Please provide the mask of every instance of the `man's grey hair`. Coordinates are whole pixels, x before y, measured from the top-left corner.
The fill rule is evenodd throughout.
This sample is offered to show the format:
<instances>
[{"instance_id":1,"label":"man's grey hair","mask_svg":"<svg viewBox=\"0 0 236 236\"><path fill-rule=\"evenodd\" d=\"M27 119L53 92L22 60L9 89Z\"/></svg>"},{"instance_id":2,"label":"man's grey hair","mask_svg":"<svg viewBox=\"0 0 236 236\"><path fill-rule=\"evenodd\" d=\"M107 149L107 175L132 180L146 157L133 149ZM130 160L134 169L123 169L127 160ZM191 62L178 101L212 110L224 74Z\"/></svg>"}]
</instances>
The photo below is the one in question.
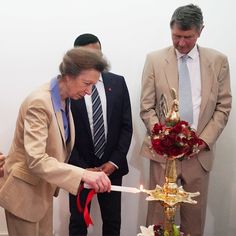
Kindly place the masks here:
<instances>
[{"instance_id":1,"label":"man's grey hair","mask_svg":"<svg viewBox=\"0 0 236 236\"><path fill-rule=\"evenodd\" d=\"M176 9L173 14L170 23L170 27L172 28L175 23L181 30L189 30L193 28L194 26L197 30L201 30L201 29L203 25L203 17L201 9L196 5L190 4L188 5L182 6Z\"/></svg>"}]
</instances>

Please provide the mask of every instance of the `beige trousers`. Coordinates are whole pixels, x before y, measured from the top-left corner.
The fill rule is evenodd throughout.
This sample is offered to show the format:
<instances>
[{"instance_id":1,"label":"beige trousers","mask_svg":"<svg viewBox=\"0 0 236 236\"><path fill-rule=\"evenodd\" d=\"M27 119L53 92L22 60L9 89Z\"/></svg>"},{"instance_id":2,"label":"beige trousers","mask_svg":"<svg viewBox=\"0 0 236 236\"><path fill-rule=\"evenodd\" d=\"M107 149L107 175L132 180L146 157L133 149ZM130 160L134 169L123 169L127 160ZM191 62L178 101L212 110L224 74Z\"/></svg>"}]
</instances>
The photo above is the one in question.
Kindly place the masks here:
<instances>
[{"instance_id":1,"label":"beige trousers","mask_svg":"<svg viewBox=\"0 0 236 236\"><path fill-rule=\"evenodd\" d=\"M45 216L38 222L30 222L22 219L16 216L5 210L6 219L7 223L8 233L9 236L52 236L53 234L52 210L52 203Z\"/></svg>"},{"instance_id":2,"label":"beige trousers","mask_svg":"<svg viewBox=\"0 0 236 236\"><path fill-rule=\"evenodd\" d=\"M183 187L185 191L192 192L200 192L200 196L194 198L198 203L194 205L186 203L182 203L180 206L180 211L181 231L185 233L185 235L189 234L192 236L203 236L205 220L206 213L207 197L209 177L209 172L205 171L202 167L200 163L197 158L192 158L192 159L180 161L176 161L178 181ZM151 160L150 165L150 189L154 189L157 184L163 186L164 180L165 169L165 165L159 163ZM149 201L148 206L147 225L157 224L161 224L164 220L164 216L163 209L159 203L155 201Z\"/></svg>"}]
</instances>

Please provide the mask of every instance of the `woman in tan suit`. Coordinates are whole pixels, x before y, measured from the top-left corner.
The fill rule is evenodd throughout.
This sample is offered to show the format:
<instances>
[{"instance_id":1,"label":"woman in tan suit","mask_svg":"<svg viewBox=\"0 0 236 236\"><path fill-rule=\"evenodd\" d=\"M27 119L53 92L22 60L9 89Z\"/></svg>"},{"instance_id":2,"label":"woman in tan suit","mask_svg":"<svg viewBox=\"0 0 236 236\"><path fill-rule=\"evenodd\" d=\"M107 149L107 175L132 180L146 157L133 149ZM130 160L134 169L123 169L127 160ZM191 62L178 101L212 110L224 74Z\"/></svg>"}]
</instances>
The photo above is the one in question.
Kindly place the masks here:
<instances>
[{"instance_id":1,"label":"woman in tan suit","mask_svg":"<svg viewBox=\"0 0 236 236\"><path fill-rule=\"evenodd\" d=\"M72 194L76 195L81 182L85 182L94 188L97 192L110 191L110 181L104 172L93 172L70 165L66 163L71 152L74 142L74 125L70 108L70 98L77 99L91 93L92 87L98 80L101 72L107 68L107 62L103 59L102 55L94 51L77 48L70 50L66 53L60 66L60 75L30 94L24 101L21 106L18 115L14 137L8 157L4 166L4 178L0 178L2 182L0 192L0 204L5 210L9 236L53 236L52 223L52 204L53 196L57 196L59 188L63 188Z\"/></svg>"}]
</instances>

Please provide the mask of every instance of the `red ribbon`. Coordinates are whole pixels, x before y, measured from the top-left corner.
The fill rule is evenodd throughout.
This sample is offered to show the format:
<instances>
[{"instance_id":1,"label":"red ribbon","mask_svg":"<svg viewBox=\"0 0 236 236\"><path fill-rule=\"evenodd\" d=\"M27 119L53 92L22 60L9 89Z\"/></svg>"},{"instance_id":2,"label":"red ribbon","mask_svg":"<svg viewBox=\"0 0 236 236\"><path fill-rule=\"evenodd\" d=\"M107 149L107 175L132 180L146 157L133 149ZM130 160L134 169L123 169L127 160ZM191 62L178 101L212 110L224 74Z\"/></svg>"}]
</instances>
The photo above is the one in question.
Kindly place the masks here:
<instances>
[{"instance_id":1,"label":"red ribbon","mask_svg":"<svg viewBox=\"0 0 236 236\"><path fill-rule=\"evenodd\" d=\"M95 193L95 190L93 189L89 190L89 192L87 196L85 204L84 209L82 207L80 201L80 194L83 189L83 185L81 185L81 187L79 189L77 197L77 205L78 211L82 213L83 212L85 222L88 228L91 223L93 226L93 223L89 213L88 206L92 199Z\"/></svg>"}]
</instances>

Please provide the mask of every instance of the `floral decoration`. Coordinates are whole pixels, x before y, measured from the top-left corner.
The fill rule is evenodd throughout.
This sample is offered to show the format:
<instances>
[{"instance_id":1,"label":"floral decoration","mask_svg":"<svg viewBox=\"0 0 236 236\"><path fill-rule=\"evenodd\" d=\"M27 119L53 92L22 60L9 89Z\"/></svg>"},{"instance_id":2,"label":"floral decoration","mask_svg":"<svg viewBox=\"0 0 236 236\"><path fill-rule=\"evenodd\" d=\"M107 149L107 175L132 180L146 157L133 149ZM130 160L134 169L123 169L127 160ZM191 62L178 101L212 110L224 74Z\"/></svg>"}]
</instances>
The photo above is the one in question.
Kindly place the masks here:
<instances>
[{"instance_id":1,"label":"floral decoration","mask_svg":"<svg viewBox=\"0 0 236 236\"><path fill-rule=\"evenodd\" d=\"M155 124L152 132L151 139L152 147L156 152L156 153L165 157L166 158L174 158L174 159L178 158L191 157L192 154L197 154L199 151L199 147L204 141L197 137L195 130L191 128L187 121L180 121L176 123L159 124Z\"/></svg>"},{"instance_id":2,"label":"floral decoration","mask_svg":"<svg viewBox=\"0 0 236 236\"><path fill-rule=\"evenodd\" d=\"M170 236L168 232L163 229L163 226L159 225L151 225L147 227L141 226L140 227L141 231L142 232L137 235L138 236ZM174 225L173 226L173 234L171 235L176 236L182 236L183 234L179 232L178 226Z\"/></svg>"}]
</instances>

